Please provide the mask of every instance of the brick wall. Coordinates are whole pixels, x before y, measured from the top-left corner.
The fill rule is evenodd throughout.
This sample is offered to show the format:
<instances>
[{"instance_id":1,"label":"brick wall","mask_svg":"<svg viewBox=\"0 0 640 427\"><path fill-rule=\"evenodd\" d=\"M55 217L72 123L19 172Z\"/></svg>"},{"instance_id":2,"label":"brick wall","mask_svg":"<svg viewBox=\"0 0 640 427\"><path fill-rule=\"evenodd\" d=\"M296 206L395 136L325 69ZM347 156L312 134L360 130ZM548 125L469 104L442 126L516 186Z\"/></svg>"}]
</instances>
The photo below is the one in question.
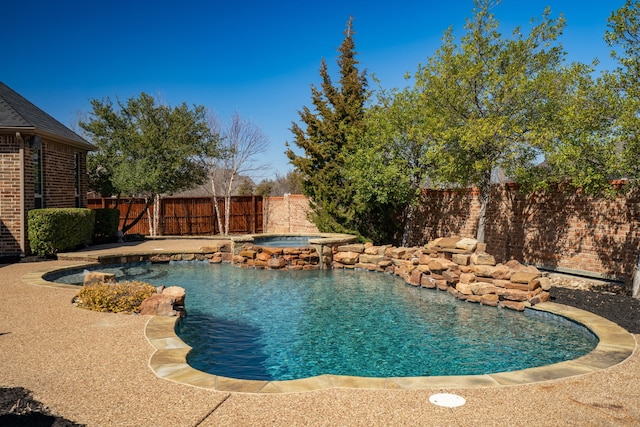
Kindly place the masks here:
<instances>
[{"instance_id":1,"label":"brick wall","mask_svg":"<svg viewBox=\"0 0 640 427\"><path fill-rule=\"evenodd\" d=\"M26 213L34 207L33 152L28 146L24 145L24 207L25 219L21 215L21 198L20 189L21 175L20 142L12 135L0 135L0 256L10 256L19 255L22 251L20 244L21 240L21 230L26 221ZM48 208L76 207L75 154L80 152L80 173L81 178L80 200L81 206L86 206L87 202L86 165L86 152L78 150L66 145L50 141L42 140L42 151L44 191L44 206ZM28 234L25 225L24 236Z\"/></svg>"},{"instance_id":2,"label":"brick wall","mask_svg":"<svg viewBox=\"0 0 640 427\"><path fill-rule=\"evenodd\" d=\"M556 191L523 196L513 184L493 187L486 223L485 240L493 255L500 261L514 259L546 268L579 272L587 272L629 282L633 275L640 247L640 192L636 191L625 196L609 199L590 197L579 191ZM458 192L429 190L424 193L417 220L412 231L413 243L424 242L436 237L456 235L467 237L475 237L479 212L479 194L472 189Z\"/></svg>"},{"instance_id":3,"label":"brick wall","mask_svg":"<svg viewBox=\"0 0 640 427\"><path fill-rule=\"evenodd\" d=\"M44 199L45 207L51 208L76 207L75 190L75 154L77 151L72 147L58 143L46 142L43 147L44 194ZM83 196L81 206L86 206L86 187L79 193ZM81 160L81 175L86 173L86 163Z\"/></svg>"},{"instance_id":4,"label":"brick wall","mask_svg":"<svg viewBox=\"0 0 640 427\"><path fill-rule=\"evenodd\" d=\"M13 136L5 135L0 135L0 256L5 255L16 255L21 252L20 243L20 230L22 223L20 204L20 163L19 144Z\"/></svg>"},{"instance_id":5,"label":"brick wall","mask_svg":"<svg viewBox=\"0 0 640 427\"><path fill-rule=\"evenodd\" d=\"M512 259L550 269L608 277L630 284L640 250L640 191L633 192L625 196L609 199L590 197L578 191L556 191L523 196L513 184L493 187L488 213L484 240L499 263ZM475 237L480 206L478 191L473 189L457 190L425 190L411 227L409 246L421 245L435 238L452 236ZM265 230L272 233L291 232L313 232L318 230L305 218L308 207L302 195L289 196L289 203L284 197L270 197L265 204Z\"/></svg>"},{"instance_id":6,"label":"brick wall","mask_svg":"<svg viewBox=\"0 0 640 427\"><path fill-rule=\"evenodd\" d=\"M309 204L307 198L302 195L286 195L282 197L268 197L264 199L264 233L318 233L317 227L308 220Z\"/></svg>"}]
</instances>

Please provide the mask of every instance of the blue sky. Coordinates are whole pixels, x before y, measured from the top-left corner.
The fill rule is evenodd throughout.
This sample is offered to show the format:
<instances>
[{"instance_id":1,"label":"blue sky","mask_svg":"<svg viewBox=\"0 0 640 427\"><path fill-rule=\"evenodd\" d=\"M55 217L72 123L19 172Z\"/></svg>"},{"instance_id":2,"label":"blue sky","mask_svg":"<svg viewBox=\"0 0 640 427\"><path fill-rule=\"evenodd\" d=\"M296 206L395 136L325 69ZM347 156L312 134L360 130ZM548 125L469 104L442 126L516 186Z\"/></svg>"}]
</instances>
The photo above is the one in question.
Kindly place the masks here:
<instances>
[{"instance_id":1,"label":"blue sky","mask_svg":"<svg viewBox=\"0 0 640 427\"><path fill-rule=\"evenodd\" d=\"M310 85L319 83L319 66L322 58L326 59L333 74L336 70L335 59L349 15L354 17L355 41L361 67L380 79L384 88L405 87L404 74L413 71L440 47L443 31L451 25L458 36L473 7L473 0L369 1L271 2L245 1L163 1L112 0L108 2L35 0L5 2L2 7L3 23L0 28L4 49L0 80L70 128L78 113L90 111L89 100L95 98L127 99L145 92L172 104L204 105L224 121L235 112L259 125L270 140L270 149L264 159L272 168L261 177L271 178L277 173L284 175L291 168L285 155L285 142L293 139L289 129L303 106L310 106ZM504 0L493 11L500 23L502 34L510 35L512 27L520 25L526 35L531 17L539 18L546 6L550 6L554 17L563 13L568 23L560 40L568 53L568 61L590 62L598 56L602 68L613 68L603 36L610 13L623 5L625 0Z\"/></svg>"}]
</instances>

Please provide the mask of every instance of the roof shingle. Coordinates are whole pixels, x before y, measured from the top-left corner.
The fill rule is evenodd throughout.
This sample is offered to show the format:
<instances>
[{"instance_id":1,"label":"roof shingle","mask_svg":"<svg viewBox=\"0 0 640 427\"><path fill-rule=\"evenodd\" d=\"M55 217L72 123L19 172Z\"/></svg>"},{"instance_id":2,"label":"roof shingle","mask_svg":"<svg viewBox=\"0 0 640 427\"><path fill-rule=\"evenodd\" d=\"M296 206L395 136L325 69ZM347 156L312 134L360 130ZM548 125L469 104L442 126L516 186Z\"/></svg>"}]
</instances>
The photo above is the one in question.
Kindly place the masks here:
<instances>
[{"instance_id":1,"label":"roof shingle","mask_svg":"<svg viewBox=\"0 0 640 427\"><path fill-rule=\"evenodd\" d=\"M82 145L90 149L90 143L67 127L23 97L0 81L0 129L5 128L28 128L42 131Z\"/></svg>"}]
</instances>

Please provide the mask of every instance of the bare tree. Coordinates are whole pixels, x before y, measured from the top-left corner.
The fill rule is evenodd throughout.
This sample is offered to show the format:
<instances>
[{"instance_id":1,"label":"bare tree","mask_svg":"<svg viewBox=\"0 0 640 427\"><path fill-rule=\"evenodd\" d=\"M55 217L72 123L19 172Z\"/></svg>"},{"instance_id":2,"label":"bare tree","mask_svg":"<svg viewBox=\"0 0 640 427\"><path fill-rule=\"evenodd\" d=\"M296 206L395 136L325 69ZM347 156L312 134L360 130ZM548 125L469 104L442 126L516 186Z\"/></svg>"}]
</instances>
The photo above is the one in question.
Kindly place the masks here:
<instances>
[{"instance_id":1,"label":"bare tree","mask_svg":"<svg viewBox=\"0 0 640 427\"><path fill-rule=\"evenodd\" d=\"M249 120L242 119L237 111L231 118L229 122L220 132L222 153L219 157L212 157L207 159L207 165L209 169L211 188L213 194L219 228L223 234L228 235L229 231L231 197L235 180L240 175L254 175L259 171L267 169L268 165L256 161L257 157L266 152L269 146L269 140L260 127ZM225 197L224 227L217 201L218 194ZM218 133L220 125L217 119L210 118L210 127L214 133Z\"/></svg>"}]
</instances>

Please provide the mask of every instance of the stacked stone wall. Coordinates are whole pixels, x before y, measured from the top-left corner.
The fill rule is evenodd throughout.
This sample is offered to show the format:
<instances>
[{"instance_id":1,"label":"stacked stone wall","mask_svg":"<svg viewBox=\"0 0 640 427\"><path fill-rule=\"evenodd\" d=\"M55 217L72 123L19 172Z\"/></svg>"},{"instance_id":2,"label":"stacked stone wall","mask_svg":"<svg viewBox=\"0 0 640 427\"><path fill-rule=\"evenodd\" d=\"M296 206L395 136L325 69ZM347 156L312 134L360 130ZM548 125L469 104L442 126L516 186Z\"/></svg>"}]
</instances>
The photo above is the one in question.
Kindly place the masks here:
<instances>
[{"instance_id":1,"label":"stacked stone wall","mask_svg":"<svg viewBox=\"0 0 640 427\"><path fill-rule=\"evenodd\" d=\"M551 281L536 268L531 266L526 266L515 260L510 261L505 264L497 263L494 257L486 252L486 245L469 238L450 237L436 239L421 247L395 247L390 245L376 246L369 244L350 244L335 248L333 255L333 268L349 268L394 274L412 286L435 289L447 292L459 299L487 306L499 307L522 311L527 306L550 300Z\"/></svg>"}]
</instances>

